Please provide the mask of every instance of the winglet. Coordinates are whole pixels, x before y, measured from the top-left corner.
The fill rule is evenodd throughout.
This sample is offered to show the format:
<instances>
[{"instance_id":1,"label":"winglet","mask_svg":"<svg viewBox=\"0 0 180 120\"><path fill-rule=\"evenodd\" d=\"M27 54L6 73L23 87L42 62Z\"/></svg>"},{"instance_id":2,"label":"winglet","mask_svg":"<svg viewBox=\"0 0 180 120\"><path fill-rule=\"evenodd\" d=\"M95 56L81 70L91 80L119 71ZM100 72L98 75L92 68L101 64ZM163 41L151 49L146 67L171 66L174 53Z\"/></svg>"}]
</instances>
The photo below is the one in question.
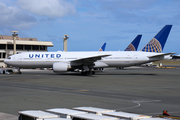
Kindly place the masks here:
<instances>
[{"instance_id":1,"label":"winglet","mask_svg":"<svg viewBox=\"0 0 180 120\"><path fill-rule=\"evenodd\" d=\"M128 44L130 45L123 51L137 51L137 49L139 45L139 43L141 39L142 35L137 35L135 39L130 43L132 44Z\"/></svg>"},{"instance_id":2,"label":"winglet","mask_svg":"<svg viewBox=\"0 0 180 120\"><path fill-rule=\"evenodd\" d=\"M105 42L99 50L100 51L105 51L106 44Z\"/></svg>"},{"instance_id":3,"label":"winglet","mask_svg":"<svg viewBox=\"0 0 180 120\"><path fill-rule=\"evenodd\" d=\"M155 52L160 53L162 52L166 42L169 34L172 27L172 25L165 25L155 36L150 42L149 40L149 43L140 51L149 52Z\"/></svg>"}]
</instances>

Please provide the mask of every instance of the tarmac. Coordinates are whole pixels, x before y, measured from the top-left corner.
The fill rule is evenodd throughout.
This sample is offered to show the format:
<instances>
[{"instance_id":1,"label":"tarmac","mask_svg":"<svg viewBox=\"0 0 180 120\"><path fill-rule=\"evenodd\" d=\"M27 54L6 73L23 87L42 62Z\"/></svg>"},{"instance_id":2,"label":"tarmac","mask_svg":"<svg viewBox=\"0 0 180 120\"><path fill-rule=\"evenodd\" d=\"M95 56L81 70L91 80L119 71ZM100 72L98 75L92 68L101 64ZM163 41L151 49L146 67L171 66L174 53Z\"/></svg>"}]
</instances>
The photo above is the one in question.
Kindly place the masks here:
<instances>
[{"instance_id":1,"label":"tarmac","mask_svg":"<svg viewBox=\"0 0 180 120\"><path fill-rule=\"evenodd\" d=\"M5 112L5 115L9 114L12 116L12 120L16 120L18 115L18 111L31 110L44 110L54 108L70 108L76 107L89 106L110 109L126 112L156 116L162 114L163 110L167 110L169 114L175 115L179 116L180 112L180 67L178 66L173 69L168 69L145 67L134 67L126 68L123 70L111 69L107 69L102 72L96 72L96 74L91 76L83 76L78 73L66 73L59 75L47 70L22 70L22 74L0 74L0 118L3 120L3 115Z\"/></svg>"}]
</instances>

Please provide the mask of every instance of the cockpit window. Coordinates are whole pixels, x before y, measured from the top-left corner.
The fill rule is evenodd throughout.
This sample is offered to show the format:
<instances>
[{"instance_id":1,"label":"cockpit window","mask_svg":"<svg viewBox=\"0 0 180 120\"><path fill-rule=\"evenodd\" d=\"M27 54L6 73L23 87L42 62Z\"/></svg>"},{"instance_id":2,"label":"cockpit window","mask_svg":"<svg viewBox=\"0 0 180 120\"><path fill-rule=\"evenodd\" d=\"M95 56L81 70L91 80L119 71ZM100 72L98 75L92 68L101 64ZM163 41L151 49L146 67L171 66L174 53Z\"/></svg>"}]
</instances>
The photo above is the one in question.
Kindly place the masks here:
<instances>
[{"instance_id":1,"label":"cockpit window","mask_svg":"<svg viewBox=\"0 0 180 120\"><path fill-rule=\"evenodd\" d=\"M8 57L8 59L11 59L11 57Z\"/></svg>"}]
</instances>

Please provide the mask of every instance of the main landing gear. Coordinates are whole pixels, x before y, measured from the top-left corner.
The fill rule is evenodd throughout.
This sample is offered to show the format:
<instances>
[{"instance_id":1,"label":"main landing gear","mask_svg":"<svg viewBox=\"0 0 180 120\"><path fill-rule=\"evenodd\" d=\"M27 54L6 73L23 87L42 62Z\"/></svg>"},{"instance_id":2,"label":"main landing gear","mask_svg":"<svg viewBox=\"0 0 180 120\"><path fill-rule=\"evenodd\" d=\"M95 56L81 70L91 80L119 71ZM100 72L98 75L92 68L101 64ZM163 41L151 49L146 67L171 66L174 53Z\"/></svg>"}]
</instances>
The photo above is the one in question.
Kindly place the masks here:
<instances>
[{"instance_id":1,"label":"main landing gear","mask_svg":"<svg viewBox=\"0 0 180 120\"><path fill-rule=\"evenodd\" d=\"M19 71L16 73L21 74L23 73L21 72L20 69L19 67L17 71Z\"/></svg>"},{"instance_id":2,"label":"main landing gear","mask_svg":"<svg viewBox=\"0 0 180 120\"><path fill-rule=\"evenodd\" d=\"M90 68L88 67L90 66L84 65L82 71L81 70L81 75L91 75L95 74L95 73L94 69Z\"/></svg>"},{"instance_id":3,"label":"main landing gear","mask_svg":"<svg viewBox=\"0 0 180 120\"><path fill-rule=\"evenodd\" d=\"M81 75L88 75L86 76L91 75L95 74L95 71L90 70L88 71L81 72Z\"/></svg>"}]
</instances>

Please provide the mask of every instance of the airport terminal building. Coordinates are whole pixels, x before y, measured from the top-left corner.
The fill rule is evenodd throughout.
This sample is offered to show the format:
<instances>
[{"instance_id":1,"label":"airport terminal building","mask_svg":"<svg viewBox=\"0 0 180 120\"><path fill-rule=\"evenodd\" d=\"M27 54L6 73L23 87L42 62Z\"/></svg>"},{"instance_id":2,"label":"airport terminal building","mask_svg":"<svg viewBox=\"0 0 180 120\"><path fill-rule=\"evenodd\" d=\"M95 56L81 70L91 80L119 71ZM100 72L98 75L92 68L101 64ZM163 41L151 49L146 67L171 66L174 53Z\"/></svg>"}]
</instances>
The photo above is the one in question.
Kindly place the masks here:
<instances>
[{"instance_id":1,"label":"airport terminal building","mask_svg":"<svg viewBox=\"0 0 180 120\"><path fill-rule=\"evenodd\" d=\"M39 41L35 38L21 38L18 36L16 36L16 53L26 52L31 51L31 52L34 51L47 51L47 47L53 47L53 46L52 42L40 41ZM5 59L12 55L13 55L14 46L13 37L13 36L0 35L0 67L5 67L4 60Z\"/></svg>"}]
</instances>

